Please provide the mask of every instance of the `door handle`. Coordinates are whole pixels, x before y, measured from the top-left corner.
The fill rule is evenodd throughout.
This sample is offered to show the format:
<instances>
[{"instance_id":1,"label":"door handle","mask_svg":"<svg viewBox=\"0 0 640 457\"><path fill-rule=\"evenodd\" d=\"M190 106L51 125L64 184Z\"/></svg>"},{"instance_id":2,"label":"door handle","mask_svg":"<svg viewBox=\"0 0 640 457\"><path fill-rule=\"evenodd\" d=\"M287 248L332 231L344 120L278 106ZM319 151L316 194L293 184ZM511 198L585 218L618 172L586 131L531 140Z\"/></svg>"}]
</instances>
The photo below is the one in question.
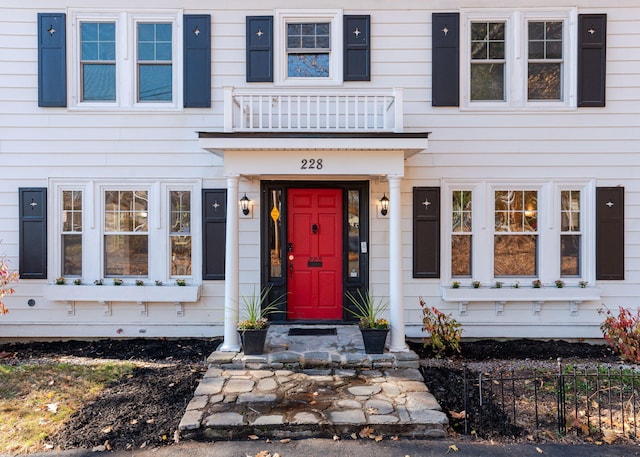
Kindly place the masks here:
<instances>
[{"instance_id":1,"label":"door handle","mask_svg":"<svg viewBox=\"0 0 640 457\"><path fill-rule=\"evenodd\" d=\"M291 260L289 263L289 271L290 277L292 280L293 276L293 263Z\"/></svg>"}]
</instances>

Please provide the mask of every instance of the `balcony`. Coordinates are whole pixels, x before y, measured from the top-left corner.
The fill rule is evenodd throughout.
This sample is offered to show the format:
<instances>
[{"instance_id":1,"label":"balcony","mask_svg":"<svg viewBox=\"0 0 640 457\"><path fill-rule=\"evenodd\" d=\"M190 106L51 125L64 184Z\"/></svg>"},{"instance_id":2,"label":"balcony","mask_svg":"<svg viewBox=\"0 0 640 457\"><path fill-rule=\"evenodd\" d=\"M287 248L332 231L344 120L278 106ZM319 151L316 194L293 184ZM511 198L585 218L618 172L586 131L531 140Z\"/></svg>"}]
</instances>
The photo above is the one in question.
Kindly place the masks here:
<instances>
[{"instance_id":1,"label":"balcony","mask_svg":"<svg viewBox=\"0 0 640 457\"><path fill-rule=\"evenodd\" d=\"M295 132L362 133L403 132L403 91L399 88L377 91L364 91L356 90L342 91L319 89L253 89L226 87L224 94L224 133L247 132L277 132L290 133Z\"/></svg>"}]
</instances>

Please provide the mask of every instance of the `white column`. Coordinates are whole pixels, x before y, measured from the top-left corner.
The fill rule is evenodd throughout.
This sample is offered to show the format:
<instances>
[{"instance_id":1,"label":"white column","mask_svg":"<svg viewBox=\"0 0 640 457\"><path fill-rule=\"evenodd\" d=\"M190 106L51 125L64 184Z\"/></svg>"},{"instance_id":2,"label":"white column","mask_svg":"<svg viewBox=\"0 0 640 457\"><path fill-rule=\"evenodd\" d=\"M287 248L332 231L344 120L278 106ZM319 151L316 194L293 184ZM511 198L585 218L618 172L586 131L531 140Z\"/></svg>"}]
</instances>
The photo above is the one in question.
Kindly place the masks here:
<instances>
[{"instance_id":1,"label":"white column","mask_svg":"<svg viewBox=\"0 0 640 457\"><path fill-rule=\"evenodd\" d=\"M402 255L401 226L401 178L396 176L389 176L389 237L389 279L390 301L390 325L391 329L390 333L389 350L392 352L399 352L408 350L405 340L404 293L403 288Z\"/></svg>"},{"instance_id":2,"label":"white column","mask_svg":"<svg viewBox=\"0 0 640 457\"><path fill-rule=\"evenodd\" d=\"M227 216L226 223L225 280L224 321L224 340L218 351L231 352L238 352L240 349L240 341L236 326L239 318L239 207L238 203L239 199L238 193L239 175L227 177Z\"/></svg>"}]
</instances>

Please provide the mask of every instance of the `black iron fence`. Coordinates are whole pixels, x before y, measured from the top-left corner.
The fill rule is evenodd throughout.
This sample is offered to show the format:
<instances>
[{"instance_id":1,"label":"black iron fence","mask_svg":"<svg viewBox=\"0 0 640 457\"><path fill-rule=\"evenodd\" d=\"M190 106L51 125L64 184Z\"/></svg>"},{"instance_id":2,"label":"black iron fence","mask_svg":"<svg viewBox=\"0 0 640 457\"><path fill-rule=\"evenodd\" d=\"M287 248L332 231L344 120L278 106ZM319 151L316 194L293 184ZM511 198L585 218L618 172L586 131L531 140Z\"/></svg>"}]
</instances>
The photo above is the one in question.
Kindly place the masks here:
<instances>
[{"instance_id":1,"label":"black iron fence","mask_svg":"<svg viewBox=\"0 0 640 457\"><path fill-rule=\"evenodd\" d=\"M571 433L609 442L622 438L638 441L638 421L640 414L640 370L629 366L613 367L609 366L581 367L564 365L559 360L556 370L534 370L514 369L497 373L481 373L473 372L464 367L463 372L464 400L464 433L473 433L486 437L498 435L506 436L527 436L531 439L562 436Z\"/></svg>"}]
</instances>

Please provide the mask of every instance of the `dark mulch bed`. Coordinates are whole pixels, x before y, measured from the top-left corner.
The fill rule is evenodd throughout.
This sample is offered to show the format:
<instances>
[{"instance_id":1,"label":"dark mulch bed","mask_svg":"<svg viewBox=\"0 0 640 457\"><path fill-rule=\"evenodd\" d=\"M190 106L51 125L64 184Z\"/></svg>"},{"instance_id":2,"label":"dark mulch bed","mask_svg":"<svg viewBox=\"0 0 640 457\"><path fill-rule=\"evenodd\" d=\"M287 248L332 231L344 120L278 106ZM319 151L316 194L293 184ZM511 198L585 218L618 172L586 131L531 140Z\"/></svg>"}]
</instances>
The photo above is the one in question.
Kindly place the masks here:
<instances>
[{"instance_id":1,"label":"dark mulch bed","mask_svg":"<svg viewBox=\"0 0 640 457\"><path fill-rule=\"evenodd\" d=\"M3 359L1 363L15 363L51 361L66 355L95 359L115 359L142 362L152 362L134 370L133 374L108 387L94 402L86 405L72 417L64 431L47 441L58 448L91 448L102 445L108 440L113 449L120 450L172 443L184 410L205 370L204 360L219 344L221 340L201 339L136 339L132 340L119 340L40 342L6 345L0 345L0 352L9 352L10 356ZM558 357L566 359L586 359L594 363L615 362L619 359L606 347L556 341L545 342L525 340L505 341L482 340L462 344L462 353L454 358L454 367L428 367L424 369L425 380L445 411L462 411L464 407L461 366L463 362L505 359L554 360ZM418 343L409 343L422 359L431 359L434 355ZM452 433L461 432L462 421L451 418ZM510 435L516 435L519 430L507 430Z\"/></svg>"}]
</instances>

